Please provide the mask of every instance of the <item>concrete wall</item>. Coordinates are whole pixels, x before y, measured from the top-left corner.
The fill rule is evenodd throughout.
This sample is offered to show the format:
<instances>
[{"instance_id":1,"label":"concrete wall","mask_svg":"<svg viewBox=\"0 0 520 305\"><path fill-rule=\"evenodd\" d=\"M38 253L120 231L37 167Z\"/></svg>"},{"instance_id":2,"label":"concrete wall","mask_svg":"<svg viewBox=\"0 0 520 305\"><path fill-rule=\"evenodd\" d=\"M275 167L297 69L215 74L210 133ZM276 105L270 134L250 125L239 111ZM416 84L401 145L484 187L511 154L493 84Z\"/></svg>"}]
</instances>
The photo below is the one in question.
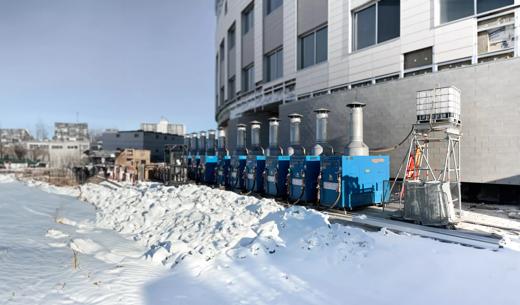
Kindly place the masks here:
<instances>
[{"instance_id":1,"label":"concrete wall","mask_svg":"<svg viewBox=\"0 0 520 305\"><path fill-rule=\"evenodd\" d=\"M313 110L319 107L325 107L330 109L329 137L336 150L341 151L348 140L348 110L344 105L355 100L366 103L365 114L365 143L370 147L374 148L391 146L398 143L406 136L415 120L416 91L432 88L438 85L443 86L453 85L461 89L463 133L462 144L462 181L467 182L507 184L520 185L520 163L516 161L520 146L520 91L515 89L520 82L520 58L511 60L444 71L432 74L408 78L332 95L328 95L286 104L280 107L281 129L281 143L288 143L288 124L287 115L296 111L304 116L302 127L303 143L306 147L311 147L314 141L315 125ZM390 154L392 161L392 172L394 176L407 150L405 146Z\"/></svg>"}]
</instances>

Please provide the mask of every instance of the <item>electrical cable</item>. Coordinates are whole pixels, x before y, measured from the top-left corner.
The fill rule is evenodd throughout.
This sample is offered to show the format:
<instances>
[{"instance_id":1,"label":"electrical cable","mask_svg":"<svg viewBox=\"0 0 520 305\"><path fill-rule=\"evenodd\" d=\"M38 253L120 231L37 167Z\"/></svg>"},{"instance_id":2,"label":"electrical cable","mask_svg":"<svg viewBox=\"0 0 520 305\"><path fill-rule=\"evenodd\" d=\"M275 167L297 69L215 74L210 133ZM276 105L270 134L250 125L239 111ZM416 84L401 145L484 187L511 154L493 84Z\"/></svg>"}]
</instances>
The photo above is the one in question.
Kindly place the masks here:
<instances>
[{"instance_id":1,"label":"electrical cable","mask_svg":"<svg viewBox=\"0 0 520 305\"><path fill-rule=\"evenodd\" d=\"M405 138L399 143L393 146L380 148L370 149L370 152L373 153L379 153L388 152L392 151L396 149L402 145L409 139L413 132L414 128L412 126L412 128Z\"/></svg>"}]
</instances>

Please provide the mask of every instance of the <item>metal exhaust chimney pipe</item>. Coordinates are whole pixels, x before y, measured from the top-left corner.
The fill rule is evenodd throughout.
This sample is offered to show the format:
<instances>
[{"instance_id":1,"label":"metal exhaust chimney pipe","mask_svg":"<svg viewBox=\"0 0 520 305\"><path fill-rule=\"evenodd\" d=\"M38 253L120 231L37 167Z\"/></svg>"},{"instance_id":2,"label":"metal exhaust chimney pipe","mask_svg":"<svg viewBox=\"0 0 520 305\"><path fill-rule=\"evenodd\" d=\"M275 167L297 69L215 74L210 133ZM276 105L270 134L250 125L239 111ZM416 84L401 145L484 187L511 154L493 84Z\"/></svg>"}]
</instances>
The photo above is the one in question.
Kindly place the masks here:
<instances>
[{"instance_id":1,"label":"metal exhaust chimney pipe","mask_svg":"<svg viewBox=\"0 0 520 305\"><path fill-rule=\"evenodd\" d=\"M191 136L190 134L186 134L184 137L184 144L186 147L186 149L188 152L191 151Z\"/></svg>"},{"instance_id":2,"label":"metal exhaust chimney pipe","mask_svg":"<svg viewBox=\"0 0 520 305\"><path fill-rule=\"evenodd\" d=\"M212 129L208 131L208 140L206 152L207 155L214 156L216 151L215 152L216 144L216 131Z\"/></svg>"},{"instance_id":3,"label":"metal exhaust chimney pipe","mask_svg":"<svg viewBox=\"0 0 520 305\"><path fill-rule=\"evenodd\" d=\"M249 124L251 124L251 146L254 147L259 147L260 145L260 133L261 123L258 121L253 121Z\"/></svg>"},{"instance_id":4,"label":"metal exhaust chimney pipe","mask_svg":"<svg viewBox=\"0 0 520 305\"><path fill-rule=\"evenodd\" d=\"M244 124L238 124L237 127L237 143L236 145L237 149L245 149L246 137L246 125Z\"/></svg>"},{"instance_id":5,"label":"metal exhaust chimney pipe","mask_svg":"<svg viewBox=\"0 0 520 305\"><path fill-rule=\"evenodd\" d=\"M296 146L301 144L300 139L300 128L301 120L303 116L299 114L295 113L288 115L290 119L290 145L292 146Z\"/></svg>"},{"instance_id":6,"label":"metal exhaust chimney pipe","mask_svg":"<svg viewBox=\"0 0 520 305\"><path fill-rule=\"evenodd\" d=\"M222 127L220 127L218 131L218 149L220 150L224 150L226 146L226 136L225 129Z\"/></svg>"},{"instance_id":7,"label":"metal exhaust chimney pipe","mask_svg":"<svg viewBox=\"0 0 520 305\"><path fill-rule=\"evenodd\" d=\"M190 145L192 153L195 155L198 153L198 144L199 146L198 139L198 134L194 132L193 132L191 136L191 143Z\"/></svg>"},{"instance_id":8,"label":"metal exhaust chimney pipe","mask_svg":"<svg viewBox=\"0 0 520 305\"><path fill-rule=\"evenodd\" d=\"M278 134L279 130L279 119L274 117L269 119L269 147L272 148L278 148L279 146Z\"/></svg>"},{"instance_id":9,"label":"metal exhaust chimney pipe","mask_svg":"<svg viewBox=\"0 0 520 305\"><path fill-rule=\"evenodd\" d=\"M367 145L363 142L363 108L366 104L359 102L354 102L347 105L351 110L350 117L351 115L350 126L350 141L345 148L345 154L349 156L369 156L369 149Z\"/></svg>"},{"instance_id":10,"label":"metal exhaust chimney pipe","mask_svg":"<svg viewBox=\"0 0 520 305\"><path fill-rule=\"evenodd\" d=\"M319 144L328 144L327 128L328 122L328 116L329 110L325 108L315 109L316 117L316 143Z\"/></svg>"},{"instance_id":11,"label":"metal exhaust chimney pipe","mask_svg":"<svg viewBox=\"0 0 520 305\"><path fill-rule=\"evenodd\" d=\"M206 154L206 133L205 131L201 131L199 134L199 155L203 155Z\"/></svg>"}]
</instances>

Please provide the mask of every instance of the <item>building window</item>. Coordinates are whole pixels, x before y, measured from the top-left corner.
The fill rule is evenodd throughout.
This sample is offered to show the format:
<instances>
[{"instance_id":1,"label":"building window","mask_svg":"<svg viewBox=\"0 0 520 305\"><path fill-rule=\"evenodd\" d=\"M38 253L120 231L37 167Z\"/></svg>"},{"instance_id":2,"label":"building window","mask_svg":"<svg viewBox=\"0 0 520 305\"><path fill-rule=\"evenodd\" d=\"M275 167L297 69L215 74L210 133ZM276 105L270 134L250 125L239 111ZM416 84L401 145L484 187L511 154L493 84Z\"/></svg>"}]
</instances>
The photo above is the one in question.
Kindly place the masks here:
<instances>
[{"instance_id":1,"label":"building window","mask_svg":"<svg viewBox=\"0 0 520 305\"><path fill-rule=\"evenodd\" d=\"M245 35L251 30L254 28L254 5L252 4L247 8L245 9L242 15L242 34Z\"/></svg>"},{"instance_id":2,"label":"building window","mask_svg":"<svg viewBox=\"0 0 520 305\"><path fill-rule=\"evenodd\" d=\"M326 26L310 33L304 35L300 37L299 42L299 68L301 69L323 62L327 60L328 47L327 26Z\"/></svg>"},{"instance_id":3,"label":"building window","mask_svg":"<svg viewBox=\"0 0 520 305\"><path fill-rule=\"evenodd\" d=\"M283 75L283 49L281 48L265 56L265 78L267 82L277 79L281 78Z\"/></svg>"},{"instance_id":4,"label":"building window","mask_svg":"<svg viewBox=\"0 0 520 305\"><path fill-rule=\"evenodd\" d=\"M228 31L228 50L234 49L236 41L235 29L235 25L232 25L230 29Z\"/></svg>"},{"instance_id":5,"label":"building window","mask_svg":"<svg viewBox=\"0 0 520 305\"><path fill-rule=\"evenodd\" d=\"M433 56L432 47L428 47L430 48L426 48L406 53L404 56L404 75L405 77L423 74L427 73L431 73L433 69L432 65L433 63L432 54Z\"/></svg>"},{"instance_id":6,"label":"building window","mask_svg":"<svg viewBox=\"0 0 520 305\"><path fill-rule=\"evenodd\" d=\"M279 7L283 4L283 0L267 0L266 14L267 15L268 15Z\"/></svg>"},{"instance_id":7,"label":"building window","mask_svg":"<svg viewBox=\"0 0 520 305\"><path fill-rule=\"evenodd\" d=\"M440 23L444 23L475 15L476 14L482 13L493 10L503 7L513 5L515 0L439 0Z\"/></svg>"},{"instance_id":8,"label":"building window","mask_svg":"<svg viewBox=\"0 0 520 305\"><path fill-rule=\"evenodd\" d=\"M451 69L458 68L466 66L470 66L472 64L472 60L470 59L466 59L464 60L460 60L442 63L443 64L438 64L438 66L437 70L440 71Z\"/></svg>"},{"instance_id":9,"label":"building window","mask_svg":"<svg viewBox=\"0 0 520 305\"><path fill-rule=\"evenodd\" d=\"M236 88L235 81L235 77L233 76L232 78L228 80L228 98L229 100L233 100L235 97Z\"/></svg>"},{"instance_id":10,"label":"building window","mask_svg":"<svg viewBox=\"0 0 520 305\"><path fill-rule=\"evenodd\" d=\"M478 22L478 55L481 56L490 53L502 52L514 49L515 38L514 19L514 13L509 14L483 20Z\"/></svg>"},{"instance_id":11,"label":"building window","mask_svg":"<svg viewBox=\"0 0 520 305\"><path fill-rule=\"evenodd\" d=\"M242 78L243 82L242 87L243 87L243 91L246 92L250 91L254 89L254 65L249 65L249 66L243 69L243 74Z\"/></svg>"},{"instance_id":12,"label":"building window","mask_svg":"<svg viewBox=\"0 0 520 305\"><path fill-rule=\"evenodd\" d=\"M353 13L353 27L354 31L353 50L359 50L400 36L400 0L380 0L371 5Z\"/></svg>"},{"instance_id":13,"label":"building window","mask_svg":"<svg viewBox=\"0 0 520 305\"><path fill-rule=\"evenodd\" d=\"M134 135L135 138L138 138L139 136L138 132L137 134L136 132Z\"/></svg>"},{"instance_id":14,"label":"building window","mask_svg":"<svg viewBox=\"0 0 520 305\"><path fill-rule=\"evenodd\" d=\"M225 97L225 88L223 87L221 87L220 92L220 105L223 105L225 100L224 101Z\"/></svg>"}]
</instances>

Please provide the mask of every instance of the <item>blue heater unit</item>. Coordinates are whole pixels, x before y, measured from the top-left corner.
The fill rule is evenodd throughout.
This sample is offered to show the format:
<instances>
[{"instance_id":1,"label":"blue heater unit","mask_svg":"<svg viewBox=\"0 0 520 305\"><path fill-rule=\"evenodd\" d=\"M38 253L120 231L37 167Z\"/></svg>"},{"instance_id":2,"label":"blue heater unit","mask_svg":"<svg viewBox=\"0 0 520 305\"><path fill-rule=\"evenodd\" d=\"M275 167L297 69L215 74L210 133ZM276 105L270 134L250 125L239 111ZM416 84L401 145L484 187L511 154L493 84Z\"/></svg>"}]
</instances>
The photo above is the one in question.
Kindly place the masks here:
<instances>
[{"instance_id":1,"label":"blue heater unit","mask_svg":"<svg viewBox=\"0 0 520 305\"><path fill-rule=\"evenodd\" d=\"M217 167L217 180L216 182L217 186L224 188L229 188L229 183L230 161L230 157L227 149L226 148L226 142L225 144L226 139L225 130L221 127L219 130L218 139L217 158L218 156Z\"/></svg>"},{"instance_id":2,"label":"blue heater unit","mask_svg":"<svg viewBox=\"0 0 520 305\"><path fill-rule=\"evenodd\" d=\"M287 178L290 162L290 156L283 156L283 151L278 142L278 134L279 122L278 118L271 118L269 121L269 147L266 159L264 186L264 191L266 195L277 198L285 198L287 195Z\"/></svg>"},{"instance_id":3,"label":"blue heater unit","mask_svg":"<svg viewBox=\"0 0 520 305\"><path fill-rule=\"evenodd\" d=\"M234 154L231 158L230 163L230 175L229 179L230 189L238 191L244 191L246 186L245 183L245 178L244 176L247 159L248 152L245 146L246 134L246 124L237 124L237 147Z\"/></svg>"},{"instance_id":4,"label":"blue heater unit","mask_svg":"<svg viewBox=\"0 0 520 305\"><path fill-rule=\"evenodd\" d=\"M260 145L260 135L261 123L257 121L251 121L251 149L248 154L245 171L246 171L246 190L249 192L259 193L257 194L263 193L264 189L264 174L265 168L266 158L264 154L264 149Z\"/></svg>"},{"instance_id":5,"label":"blue heater unit","mask_svg":"<svg viewBox=\"0 0 520 305\"><path fill-rule=\"evenodd\" d=\"M347 105L351 109L350 130L350 141L345 150L345 155L341 156L328 156L322 157L321 167L320 188L320 205L330 208L347 209L351 210L360 207L378 204L382 204L389 191L385 189L389 185L384 182L389 180L390 165L388 156L369 156L369 149L363 142L363 108L366 104L355 102ZM326 128L326 118L325 123L320 124ZM326 130L324 133L326 140Z\"/></svg>"},{"instance_id":6,"label":"blue heater unit","mask_svg":"<svg viewBox=\"0 0 520 305\"><path fill-rule=\"evenodd\" d=\"M316 202L317 198L317 181L320 170L320 156L306 156L304 147L301 146L300 137L300 125L302 116L299 114L289 114L290 122L290 148L288 149L290 156L290 161L288 185L288 199L295 203L306 202Z\"/></svg>"}]
</instances>

